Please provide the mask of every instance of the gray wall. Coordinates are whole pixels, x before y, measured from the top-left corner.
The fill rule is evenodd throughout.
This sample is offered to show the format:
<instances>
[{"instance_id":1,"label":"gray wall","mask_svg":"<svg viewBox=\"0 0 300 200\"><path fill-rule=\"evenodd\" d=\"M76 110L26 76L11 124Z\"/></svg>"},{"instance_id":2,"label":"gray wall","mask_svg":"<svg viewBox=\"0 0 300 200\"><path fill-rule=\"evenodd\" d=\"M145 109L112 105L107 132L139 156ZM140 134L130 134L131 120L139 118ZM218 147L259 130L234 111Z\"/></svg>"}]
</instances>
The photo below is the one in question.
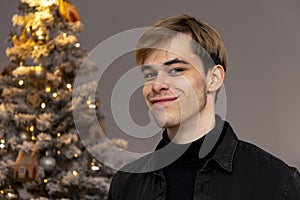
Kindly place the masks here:
<instances>
[{"instance_id":1,"label":"gray wall","mask_svg":"<svg viewBox=\"0 0 300 200\"><path fill-rule=\"evenodd\" d=\"M254 143L281 158L289 164L300 168L300 160L299 151L300 137L298 125L300 124L300 103L299 81L300 69L299 65L300 29L300 1L296 0L260 0L244 1L236 0L218 1L214 0L204 1L180 1L168 0L162 1L154 0L150 1L132 0L125 1L73 0L73 2L80 13L85 29L79 38L84 49L91 50L100 42L114 34L133 28L147 26L160 18L176 14L186 13L209 22L217 28L222 36L228 51L229 65L225 84L228 104L227 111L227 118L231 123L238 136L243 139ZM106 79L100 87L107 91L102 93L102 101L107 114L106 127L107 131L118 132L111 121L108 107L104 104L110 100L109 92L111 84L105 82L113 79L126 71L126 66L135 66L130 54L121 58L114 63ZM18 0L1 0L0 7L1 11L0 52L0 67L5 66L8 62L5 56L5 39L8 32L12 28L11 17L17 10L16 5ZM144 107L142 103L131 107L139 106ZM132 144L139 140L132 139ZM139 141L140 147L145 145ZM133 144L132 149L137 148Z\"/></svg>"}]
</instances>

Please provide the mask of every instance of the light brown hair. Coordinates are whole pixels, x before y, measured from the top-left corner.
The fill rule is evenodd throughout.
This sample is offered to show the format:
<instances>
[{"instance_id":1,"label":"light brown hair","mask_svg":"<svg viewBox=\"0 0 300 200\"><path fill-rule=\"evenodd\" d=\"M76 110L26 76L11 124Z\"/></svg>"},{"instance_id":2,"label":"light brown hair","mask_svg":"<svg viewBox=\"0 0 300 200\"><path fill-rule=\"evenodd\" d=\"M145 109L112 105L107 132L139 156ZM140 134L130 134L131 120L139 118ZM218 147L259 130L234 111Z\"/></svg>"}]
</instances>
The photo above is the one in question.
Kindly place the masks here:
<instances>
[{"instance_id":1,"label":"light brown hair","mask_svg":"<svg viewBox=\"0 0 300 200\"><path fill-rule=\"evenodd\" d=\"M204 22L198 20L188 15L182 14L183 15L174 16L159 20L154 24L147 30L143 34L139 39L135 53L136 62L140 65L144 63L145 59L154 51L158 48L160 48L168 42L175 36L179 33L190 35L194 41L198 42L197 46L192 44L192 49L195 54L200 56L204 63L208 63L207 59L208 60L212 60L215 64L221 64L226 72L227 62L226 50L223 42L218 32L210 25ZM205 72L212 66L208 66L204 64ZM198 49L200 45L201 49Z\"/></svg>"}]
</instances>

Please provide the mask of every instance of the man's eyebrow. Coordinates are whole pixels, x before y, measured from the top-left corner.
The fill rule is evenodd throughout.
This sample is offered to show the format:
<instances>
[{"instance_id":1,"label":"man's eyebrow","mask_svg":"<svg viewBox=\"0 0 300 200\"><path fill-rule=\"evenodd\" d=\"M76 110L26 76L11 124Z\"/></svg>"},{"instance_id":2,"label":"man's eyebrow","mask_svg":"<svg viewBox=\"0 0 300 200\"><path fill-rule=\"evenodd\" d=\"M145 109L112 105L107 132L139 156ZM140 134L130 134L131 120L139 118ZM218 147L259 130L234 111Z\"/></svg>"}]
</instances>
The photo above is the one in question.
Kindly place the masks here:
<instances>
[{"instance_id":1,"label":"man's eyebrow","mask_svg":"<svg viewBox=\"0 0 300 200\"><path fill-rule=\"evenodd\" d=\"M163 64L168 66L174 64L180 63L184 64L188 64L186 61L182 60L178 59L180 58L176 58L171 60L165 62L165 63Z\"/></svg>"},{"instance_id":2,"label":"man's eyebrow","mask_svg":"<svg viewBox=\"0 0 300 200\"><path fill-rule=\"evenodd\" d=\"M184 64L188 64L189 63L183 60L178 59L180 58L176 58L171 60L170 60L163 63L163 65L168 66L173 65L171 64L176 64L180 63ZM153 65L143 65L142 64L141 69L142 72L146 70L154 68L151 66Z\"/></svg>"},{"instance_id":3,"label":"man's eyebrow","mask_svg":"<svg viewBox=\"0 0 300 200\"><path fill-rule=\"evenodd\" d=\"M141 70L143 72L148 69L152 69L151 65L142 65Z\"/></svg>"}]
</instances>

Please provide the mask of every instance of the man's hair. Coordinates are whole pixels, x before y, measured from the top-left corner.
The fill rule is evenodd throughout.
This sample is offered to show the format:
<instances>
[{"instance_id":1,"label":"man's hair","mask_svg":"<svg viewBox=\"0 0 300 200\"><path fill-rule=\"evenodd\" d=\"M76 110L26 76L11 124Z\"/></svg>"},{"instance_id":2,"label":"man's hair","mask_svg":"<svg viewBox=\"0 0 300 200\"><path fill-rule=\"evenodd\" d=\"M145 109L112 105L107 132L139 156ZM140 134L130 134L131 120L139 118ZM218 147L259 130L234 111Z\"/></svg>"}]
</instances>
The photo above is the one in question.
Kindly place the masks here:
<instances>
[{"instance_id":1,"label":"man's hair","mask_svg":"<svg viewBox=\"0 0 300 200\"><path fill-rule=\"evenodd\" d=\"M170 42L172 38L181 33L191 36L193 40L197 42L197 44L194 42L191 43L192 51L202 59L204 66L205 73L207 73L208 69L215 65L208 64L213 62L217 65L218 64L222 65L226 72L227 62L226 50L223 42L218 32L210 25L204 22L198 20L188 15L182 14L183 15L174 16L159 20L154 24L147 30L143 34L139 39L135 53L136 62L140 65L143 64L146 58L157 49L163 48L163 46Z\"/></svg>"}]
</instances>

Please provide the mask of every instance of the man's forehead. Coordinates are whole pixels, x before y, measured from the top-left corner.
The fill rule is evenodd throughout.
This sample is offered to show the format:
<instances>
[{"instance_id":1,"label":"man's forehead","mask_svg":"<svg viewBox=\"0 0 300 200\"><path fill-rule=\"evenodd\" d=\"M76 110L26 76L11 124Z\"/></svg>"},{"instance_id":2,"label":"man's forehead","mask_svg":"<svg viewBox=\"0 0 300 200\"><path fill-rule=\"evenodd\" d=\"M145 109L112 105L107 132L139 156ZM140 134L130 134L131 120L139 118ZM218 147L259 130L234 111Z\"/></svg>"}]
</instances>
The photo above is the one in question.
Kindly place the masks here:
<instances>
[{"instance_id":1,"label":"man's forehead","mask_svg":"<svg viewBox=\"0 0 300 200\"><path fill-rule=\"evenodd\" d=\"M151 63L162 64L167 61L173 59L178 58L182 60L186 60L190 59L190 55L193 54L191 43L192 41L191 37L190 37L185 34L181 34L171 38L170 41L165 43L165 44L158 47L151 47L152 49L146 57L144 61L144 65L145 64ZM161 62L159 63L156 62Z\"/></svg>"}]
</instances>

